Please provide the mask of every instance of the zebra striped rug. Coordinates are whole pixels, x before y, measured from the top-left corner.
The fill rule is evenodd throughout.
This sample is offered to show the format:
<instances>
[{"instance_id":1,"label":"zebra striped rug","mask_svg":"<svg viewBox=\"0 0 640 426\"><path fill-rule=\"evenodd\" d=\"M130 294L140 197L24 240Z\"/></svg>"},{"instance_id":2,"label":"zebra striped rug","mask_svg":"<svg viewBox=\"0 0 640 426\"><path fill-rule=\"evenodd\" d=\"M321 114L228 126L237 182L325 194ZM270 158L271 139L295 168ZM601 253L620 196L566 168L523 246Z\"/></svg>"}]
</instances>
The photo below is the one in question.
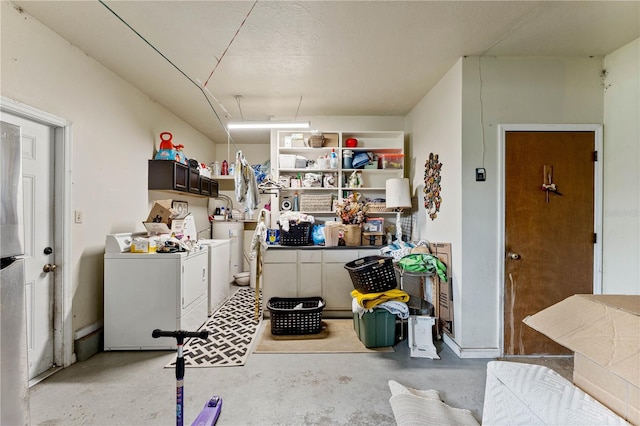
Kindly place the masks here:
<instances>
[{"instance_id":1,"label":"zebra striped rug","mask_svg":"<svg viewBox=\"0 0 640 426\"><path fill-rule=\"evenodd\" d=\"M184 345L183 351L186 367L214 367L241 366L245 364L250 352L251 347L260 325L261 317L257 322L254 318L255 312L255 290L250 288L240 288L216 311L200 329L210 331L209 338L205 340L194 338L189 339ZM165 367L175 367L175 359Z\"/></svg>"}]
</instances>

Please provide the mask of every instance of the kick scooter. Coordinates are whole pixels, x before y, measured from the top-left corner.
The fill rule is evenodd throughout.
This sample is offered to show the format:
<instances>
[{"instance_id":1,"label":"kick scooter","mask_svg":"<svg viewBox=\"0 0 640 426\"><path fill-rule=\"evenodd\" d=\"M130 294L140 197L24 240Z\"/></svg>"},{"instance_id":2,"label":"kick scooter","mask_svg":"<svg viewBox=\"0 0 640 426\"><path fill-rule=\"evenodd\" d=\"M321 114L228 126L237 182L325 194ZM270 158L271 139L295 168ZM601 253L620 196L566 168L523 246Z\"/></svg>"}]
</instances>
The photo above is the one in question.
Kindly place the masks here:
<instances>
[{"instance_id":1,"label":"kick scooter","mask_svg":"<svg viewBox=\"0 0 640 426\"><path fill-rule=\"evenodd\" d=\"M184 339L192 337L197 338L208 339L209 331L190 332L182 330L172 331L163 331L156 328L152 333L152 338L167 337L174 337L177 341L176 376L177 383L176 396L176 426L183 426L184 402L184 396L183 392L184 384L184 375L185 365L183 351L183 347ZM212 396L206 404L198 416L192 424L192 426L211 426L215 425L220 414L222 406L222 399L217 396Z\"/></svg>"}]
</instances>

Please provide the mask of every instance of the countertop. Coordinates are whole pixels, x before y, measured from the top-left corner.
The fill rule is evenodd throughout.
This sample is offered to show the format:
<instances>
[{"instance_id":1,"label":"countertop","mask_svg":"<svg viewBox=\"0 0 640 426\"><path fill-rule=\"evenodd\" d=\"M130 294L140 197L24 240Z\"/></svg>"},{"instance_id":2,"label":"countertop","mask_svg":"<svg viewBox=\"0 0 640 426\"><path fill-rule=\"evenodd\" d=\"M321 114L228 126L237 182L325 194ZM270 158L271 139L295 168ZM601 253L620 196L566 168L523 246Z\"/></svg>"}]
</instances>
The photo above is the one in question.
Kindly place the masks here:
<instances>
[{"instance_id":1,"label":"countertop","mask_svg":"<svg viewBox=\"0 0 640 426\"><path fill-rule=\"evenodd\" d=\"M301 250L320 250L318 249L327 250L348 250L371 249L380 249L384 246L373 246L369 245L363 246L331 246L315 245L299 246L283 245L275 244L273 245L267 245L267 249L278 249Z\"/></svg>"}]
</instances>

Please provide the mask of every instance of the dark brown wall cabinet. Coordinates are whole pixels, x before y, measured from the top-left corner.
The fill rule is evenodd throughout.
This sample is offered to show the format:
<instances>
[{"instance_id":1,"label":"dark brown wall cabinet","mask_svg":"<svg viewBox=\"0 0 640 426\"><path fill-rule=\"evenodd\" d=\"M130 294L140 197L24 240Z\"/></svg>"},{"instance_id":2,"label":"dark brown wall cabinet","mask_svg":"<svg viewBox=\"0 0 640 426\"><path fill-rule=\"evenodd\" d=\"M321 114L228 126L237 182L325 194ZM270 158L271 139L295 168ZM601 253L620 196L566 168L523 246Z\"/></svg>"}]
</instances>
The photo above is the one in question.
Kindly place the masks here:
<instances>
[{"instance_id":1,"label":"dark brown wall cabinet","mask_svg":"<svg viewBox=\"0 0 640 426\"><path fill-rule=\"evenodd\" d=\"M190 169L187 165L168 160L149 160L148 177L148 189L174 192L187 193L194 196L211 197L218 197L218 182L209 178L200 176L198 169Z\"/></svg>"}]
</instances>

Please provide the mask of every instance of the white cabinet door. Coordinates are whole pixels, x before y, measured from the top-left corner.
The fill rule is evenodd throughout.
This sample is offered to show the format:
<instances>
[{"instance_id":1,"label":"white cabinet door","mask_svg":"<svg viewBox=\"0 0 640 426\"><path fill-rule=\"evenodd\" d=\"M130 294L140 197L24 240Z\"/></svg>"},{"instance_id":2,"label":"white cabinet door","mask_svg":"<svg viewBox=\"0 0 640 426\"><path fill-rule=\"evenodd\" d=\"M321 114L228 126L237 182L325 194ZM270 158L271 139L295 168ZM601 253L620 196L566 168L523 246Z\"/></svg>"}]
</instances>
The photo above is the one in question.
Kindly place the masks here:
<instances>
[{"instance_id":1,"label":"white cabinet door","mask_svg":"<svg viewBox=\"0 0 640 426\"><path fill-rule=\"evenodd\" d=\"M269 299L273 297L297 297L297 250L285 250L275 249L269 250L265 253L262 273L262 285L263 297L265 308Z\"/></svg>"},{"instance_id":2,"label":"white cabinet door","mask_svg":"<svg viewBox=\"0 0 640 426\"><path fill-rule=\"evenodd\" d=\"M345 268L345 264L358 258L358 250L339 250L328 250L324 253L323 260L323 297L327 305L326 310L331 311L335 310L351 312L351 297L350 292L354 289L352 283L349 273Z\"/></svg>"},{"instance_id":3,"label":"white cabinet door","mask_svg":"<svg viewBox=\"0 0 640 426\"><path fill-rule=\"evenodd\" d=\"M214 313L230 295L229 279L230 271L230 254L231 246L229 240L224 243L209 246L209 256L210 260L209 269L208 313L210 316Z\"/></svg>"},{"instance_id":4,"label":"white cabinet door","mask_svg":"<svg viewBox=\"0 0 640 426\"><path fill-rule=\"evenodd\" d=\"M348 271L344 269L344 263L325 263L324 270L325 281L323 290L325 299L327 306L327 310L338 310L351 311L351 303L352 298L350 292L354 289Z\"/></svg>"},{"instance_id":5,"label":"white cabinet door","mask_svg":"<svg viewBox=\"0 0 640 426\"><path fill-rule=\"evenodd\" d=\"M271 297L283 297L288 298L297 297L297 265L294 263L284 263L280 264L263 264L263 297L266 303Z\"/></svg>"},{"instance_id":6,"label":"white cabinet door","mask_svg":"<svg viewBox=\"0 0 640 426\"><path fill-rule=\"evenodd\" d=\"M313 297L322 296L322 250L298 250L298 265L299 271L298 286L298 297Z\"/></svg>"}]
</instances>

